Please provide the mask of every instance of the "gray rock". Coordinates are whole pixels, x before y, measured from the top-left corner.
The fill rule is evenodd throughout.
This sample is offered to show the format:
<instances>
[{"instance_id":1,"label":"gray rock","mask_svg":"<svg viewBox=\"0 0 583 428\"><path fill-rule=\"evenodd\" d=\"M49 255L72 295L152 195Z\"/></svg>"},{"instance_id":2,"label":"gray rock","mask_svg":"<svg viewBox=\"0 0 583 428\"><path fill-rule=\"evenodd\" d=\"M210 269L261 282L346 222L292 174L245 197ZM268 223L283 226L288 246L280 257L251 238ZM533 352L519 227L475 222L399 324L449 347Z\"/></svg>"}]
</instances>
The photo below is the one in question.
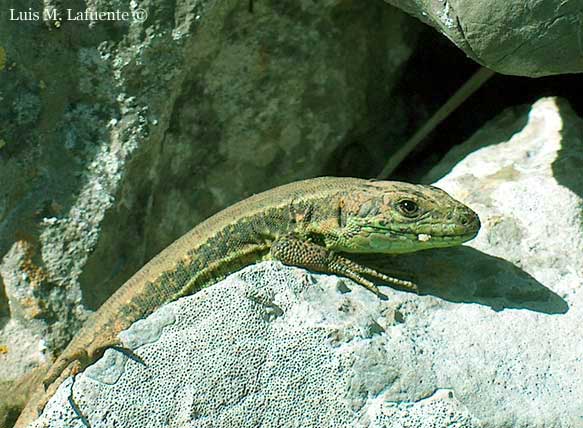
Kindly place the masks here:
<instances>
[{"instance_id":1,"label":"gray rock","mask_svg":"<svg viewBox=\"0 0 583 428\"><path fill-rule=\"evenodd\" d=\"M557 74L583 72L583 4L580 0L570 1L523 1L517 0L503 1L446 0L384 0L402 9L435 28L446 36L471 58L494 71L505 74L535 77Z\"/></svg>"},{"instance_id":2,"label":"gray rock","mask_svg":"<svg viewBox=\"0 0 583 428\"><path fill-rule=\"evenodd\" d=\"M123 341L145 360L145 366L112 349L101 360L61 386L36 426L84 426L69 402L70 396L92 427L232 426L445 427L520 427L583 428L583 375L582 354L583 282L582 177L583 158L582 123L563 102L545 98L528 109L509 111L494 120L446 159L430 178L450 173L436 183L477 210L484 226L475 241L458 249L429 251L379 262L383 268L409 270L421 286L421 296L384 287L389 299L385 302L350 281L269 262L248 267L207 290L166 305L122 334Z\"/></svg>"},{"instance_id":3,"label":"gray rock","mask_svg":"<svg viewBox=\"0 0 583 428\"><path fill-rule=\"evenodd\" d=\"M387 118L379 113L414 46L417 29L404 30L411 18L385 4L348 4L342 1L284 3L274 0L258 1L251 14L245 1L219 0L140 1L138 6L149 13L146 21L87 22L63 20L57 29L56 22L12 21L6 16L11 8L42 13L42 8L67 14L61 1L0 0L0 93L0 266L0 340L9 334L28 339L17 348L0 341L12 356L0 359L0 381L11 381L31 365L33 358L38 365L63 348L91 310L97 309L128 277L163 248L206 217L245 196L288 181L322 174L332 155L358 131L373 129ZM74 5L94 11L131 10L137 2L110 0L85 0ZM27 353L26 362L17 356Z\"/></svg>"},{"instance_id":4,"label":"gray rock","mask_svg":"<svg viewBox=\"0 0 583 428\"><path fill-rule=\"evenodd\" d=\"M343 279L312 274L276 263L265 263L245 269L207 290L165 306L145 320L137 322L122 335L125 342L144 358L146 367L115 351L108 350L103 358L72 381L63 384L36 426L84 426L67 400L72 395L78 408L93 428L109 426L140 427L190 426L195 427L221 426L310 427L391 426L396 421L431 414L442 426L477 427L466 409L450 394L434 394L430 381L405 392L401 386L418 377L413 366L403 370L402 357L411 355L412 348L408 338L398 337L404 326L396 321L391 313L409 297L401 295L387 305L362 288L351 285L352 291L346 293ZM402 403L416 398L431 397L418 403ZM388 331L398 336L389 341Z\"/></svg>"}]
</instances>

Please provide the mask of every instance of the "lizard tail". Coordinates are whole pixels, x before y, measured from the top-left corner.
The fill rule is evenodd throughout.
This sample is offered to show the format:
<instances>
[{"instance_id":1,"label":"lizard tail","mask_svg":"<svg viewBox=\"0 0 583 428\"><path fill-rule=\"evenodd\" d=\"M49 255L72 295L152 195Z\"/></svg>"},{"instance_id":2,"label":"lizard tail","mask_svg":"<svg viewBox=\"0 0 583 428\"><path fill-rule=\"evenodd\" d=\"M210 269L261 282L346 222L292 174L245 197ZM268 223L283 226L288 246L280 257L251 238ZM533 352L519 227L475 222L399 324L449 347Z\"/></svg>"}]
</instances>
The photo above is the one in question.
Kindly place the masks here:
<instances>
[{"instance_id":1,"label":"lizard tail","mask_svg":"<svg viewBox=\"0 0 583 428\"><path fill-rule=\"evenodd\" d=\"M0 426L9 428L14 426L16 421L35 391L41 383L49 368L49 364L45 364L34 369L29 373L14 381L0 383ZM31 415L33 421L37 415Z\"/></svg>"}]
</instances>

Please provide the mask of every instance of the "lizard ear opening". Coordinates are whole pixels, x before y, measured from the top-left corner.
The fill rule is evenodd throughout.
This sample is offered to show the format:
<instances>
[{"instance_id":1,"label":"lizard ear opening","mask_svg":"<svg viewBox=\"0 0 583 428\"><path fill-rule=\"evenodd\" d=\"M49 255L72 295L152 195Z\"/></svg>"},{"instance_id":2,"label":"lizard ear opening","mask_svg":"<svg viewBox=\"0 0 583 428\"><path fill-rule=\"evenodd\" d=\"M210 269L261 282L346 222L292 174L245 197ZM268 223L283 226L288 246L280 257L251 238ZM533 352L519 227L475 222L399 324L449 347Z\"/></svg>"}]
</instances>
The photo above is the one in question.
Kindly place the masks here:
<instances>
[{"instance_id":1,"label":"lizard ear opening","mask_svg":"<svg viewBox=\"0 0 583 428\"><path fill-rule=\"evenodd\" d=\"M345 203L344 198L340 198L338 204L337 211L337 215L338 223L341 227L345 227L346 223L346 214L344 210L343 210Z\"/></svg>"}]
</instances>

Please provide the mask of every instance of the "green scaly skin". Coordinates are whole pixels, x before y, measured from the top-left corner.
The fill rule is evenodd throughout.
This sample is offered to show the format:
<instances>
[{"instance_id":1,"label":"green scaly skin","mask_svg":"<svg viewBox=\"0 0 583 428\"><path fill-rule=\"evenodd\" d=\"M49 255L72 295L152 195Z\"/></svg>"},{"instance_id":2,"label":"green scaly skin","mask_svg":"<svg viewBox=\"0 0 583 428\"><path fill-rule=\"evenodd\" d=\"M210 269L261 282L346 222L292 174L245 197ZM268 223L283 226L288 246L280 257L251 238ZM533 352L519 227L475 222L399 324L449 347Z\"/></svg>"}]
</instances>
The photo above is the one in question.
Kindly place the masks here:
<instances>
[{"instance_id":1,"label":"green scaly skin","mask_svg":"<svg viewBox=\"0 0 583 428\"><path fill-rule=\"evenodd\" d=\"M436 187L397 182L325 177L289 184L255 195L220 212L197 226L154 258L116 291L90 319L54 363L17 422L16 427L21 428L34 419L65 378L81 370L102 355L106 348L120 346L117 334L164 304L214 284L229 274L247 265L264 260L278 260L283 263L347 277L376 293L381 294L372 279L415 291L415 283L389 276L349 260L350 253L398 254L431 248L456 246L475 237L480 227L478 216L470 209Z\"/></svg>"}]
</instances>

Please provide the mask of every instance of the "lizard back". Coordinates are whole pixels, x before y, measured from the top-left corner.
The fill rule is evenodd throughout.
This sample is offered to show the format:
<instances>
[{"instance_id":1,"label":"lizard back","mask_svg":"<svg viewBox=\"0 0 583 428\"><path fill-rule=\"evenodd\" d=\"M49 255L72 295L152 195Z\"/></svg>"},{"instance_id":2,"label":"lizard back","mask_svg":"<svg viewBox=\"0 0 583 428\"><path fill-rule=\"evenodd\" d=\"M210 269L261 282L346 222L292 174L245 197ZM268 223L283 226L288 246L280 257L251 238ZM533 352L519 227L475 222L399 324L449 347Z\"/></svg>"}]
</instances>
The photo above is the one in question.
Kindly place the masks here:
<instances>
[{"instance_id":1,"label":"lizard back","mask_svg":"<svg viewBox=\"0 0 583 428\"><path fill-rule=\"evenodd\" d=\"M309 214L323 219L335 215L333 203L318 204L317 202L363 184L366 180L350 178L322 177L287 184L252 196L221 211L196 226L152 259L119 288L98 310L85 325L62 354L66 354L69 348L88 347L99 337L115 334L128 327L135 321L146 316L164 303L174 300L183 295L190 294L214 283L242 267L259 260L268 252L271 242L280 235L293 232L298 226L298 218L318 205L318 210Z\"/></svg>"}]
</instances>

